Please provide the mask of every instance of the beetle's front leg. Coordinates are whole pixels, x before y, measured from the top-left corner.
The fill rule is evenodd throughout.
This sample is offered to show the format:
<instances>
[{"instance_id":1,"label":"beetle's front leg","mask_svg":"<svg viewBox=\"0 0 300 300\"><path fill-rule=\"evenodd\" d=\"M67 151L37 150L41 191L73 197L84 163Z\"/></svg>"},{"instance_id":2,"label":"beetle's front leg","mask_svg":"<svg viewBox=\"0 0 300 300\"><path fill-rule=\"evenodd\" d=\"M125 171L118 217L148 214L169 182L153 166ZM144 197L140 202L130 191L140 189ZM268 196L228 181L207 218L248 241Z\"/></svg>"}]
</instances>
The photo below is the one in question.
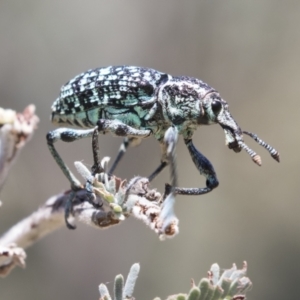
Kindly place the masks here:
<instances>
[{"instance_id":1,"label":"beetle's front leg","mask_svg":"<svg viewBox=\"0 0 300 300\"><path fill-rule=\"evenodd\" d=\"M206 188L182 188L176 187L175 190L176 194L189 195L198 195L205 194L211 191L218 186L219 183L216 174L212 165L208 159L197 150L193 144L191 139L184 139L185 143L188 149L194 163L200 174L205 176L207 180L206 181Z\"/></svg>"}]
</instances>

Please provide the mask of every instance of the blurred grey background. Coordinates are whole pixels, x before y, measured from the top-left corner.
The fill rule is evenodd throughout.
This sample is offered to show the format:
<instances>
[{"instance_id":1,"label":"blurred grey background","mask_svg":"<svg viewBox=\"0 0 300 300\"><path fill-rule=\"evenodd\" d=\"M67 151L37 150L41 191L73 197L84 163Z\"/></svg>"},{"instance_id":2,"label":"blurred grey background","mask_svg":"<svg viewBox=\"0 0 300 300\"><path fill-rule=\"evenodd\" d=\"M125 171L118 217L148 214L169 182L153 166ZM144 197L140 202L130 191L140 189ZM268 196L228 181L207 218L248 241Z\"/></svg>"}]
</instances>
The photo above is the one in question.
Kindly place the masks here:
<instances>
[{"instance_id":1,"label":"blurred grey background","mask_svg":"<svg viewBox=\"0 0 300 300\"><path fill-rule=\"evenodd\" d=\"M228 268L234 262L241 266L244 259L249 263L248 274L254 285L247 299L296 299L300 292L298 281L300 273L299 204L299 154L300 2L275 0L261 1L179 1L174 0L154 1L102 1L96 0L36 1L1 0L0 8L0 106L21 111L28 103L34 103L41 121L33 140L27 145L13 169L1 194L3 205L0 212L1 233L32 212L52 195L66 189L69 185L48 151L45 138L46 133L55 127L49 122L50 107L58 95L61 86L76 75L88 69L102 66L126 64L150 67L174 75L186 75L199 78L216 88L229 103L231 112L242 128L256 133L280 151L282 160L280 164L276 163L263 148L246 136L246 142L262 156L263 167L256 166L245 152L237 154L224 147L224 134L219 126L200 127L194 138L195 145L213 162L221 185L210 194L199 197L177 197L176 212L180 220L180 234L172 240L160 242L155 234L140 222L130 218L124 224L100 232L80 224L75 232L64 228L48 236L27 250L27 269L15 269L7 278L0 281L0 300L21 299L98 299L98 284L105 281L112 290L114 276L120 273L126 274L133 262L141 262L141 271L135 292L136 299L148 300L158 296L164 298L172 293L188 291L191 276L197 281L204 276L212 263L218 262L222 268ZM148 176L159 162L160 150L157 142L151 138L135 149L131 149L117 171L117 175L128 178L138 174ZM177 148L180 186L194 187L204 186L205 181L197 172L181 139ZM70 166L78 159L91 164L91 152L89 140L85 140L70 144L58 143L57 147ZM108 135L100 138L101 155L115 157L121 140ZM167 170L152 183L161 191L170 178Z\"/></svg>"}]
</instances>

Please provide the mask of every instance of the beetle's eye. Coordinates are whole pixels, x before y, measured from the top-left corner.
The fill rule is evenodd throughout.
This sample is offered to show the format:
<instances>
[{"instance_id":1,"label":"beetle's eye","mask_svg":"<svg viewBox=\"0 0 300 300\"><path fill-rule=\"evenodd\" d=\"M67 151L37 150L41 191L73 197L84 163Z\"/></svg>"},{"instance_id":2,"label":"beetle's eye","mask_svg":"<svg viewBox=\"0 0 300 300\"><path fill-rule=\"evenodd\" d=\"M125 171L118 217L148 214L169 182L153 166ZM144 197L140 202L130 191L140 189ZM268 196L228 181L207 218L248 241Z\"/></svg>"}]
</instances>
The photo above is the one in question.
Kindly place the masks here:
<instances>
[{"instance_id":1,"label":"beetle's eye","mask_svg":"<svg viewBox=\"0 0 300 300\"><path fill-rule=\"evenodd\" d=\"M217 100L213 100L211 104L211 108L213 112L216 116L218 115L222 108L222 106L221 102Z\"/></svg>"}]
</instances>

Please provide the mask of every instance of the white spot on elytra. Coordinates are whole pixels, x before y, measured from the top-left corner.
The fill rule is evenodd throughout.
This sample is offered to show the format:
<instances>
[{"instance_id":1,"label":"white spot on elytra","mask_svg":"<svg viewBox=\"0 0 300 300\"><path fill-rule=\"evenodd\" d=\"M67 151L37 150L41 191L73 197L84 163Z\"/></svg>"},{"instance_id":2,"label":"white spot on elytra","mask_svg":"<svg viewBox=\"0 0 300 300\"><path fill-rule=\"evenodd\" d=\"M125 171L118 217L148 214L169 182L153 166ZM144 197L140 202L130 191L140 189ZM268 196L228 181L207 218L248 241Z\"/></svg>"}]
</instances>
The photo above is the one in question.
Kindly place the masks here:
<instances>
[{"instance_id":1,"label":"white spot on elytra","mask_svg":"<svg viewBox=\"0 0 300 300\"><path fill-rule=\"evenodd\" d=\"M89 86L90 89L94 89L95 87L95 82L91 82Z\"/></svg>"},{"instance_id":2,"label":"white spot on elytra","mask_svg":"<svg viewBox=\"0 0 300 300\"><path fill-rule=\"evenodd\" d=\"M100 72L101 75L106 75L110 73L111 73L111 67L106 67L108 68L101 69Z\"/></svg>"},{"instance_id":3,"label":"white spot on elytra","mask_svg":"<svg viewBox=\"0 0 300 300\"><path fill-rule=\"evenodd\" d=\"M112 75L107 78L110 80L116 80L118 77L116 75Z\"/></svg>"},{"instance_id":4,"label":"white spot on elytra","mask_svg":"<svg viewBox=\"0 0 300 300\"><path fill-rule=\"evenodd\" d=\"M88 82L87 77L84 77L80 82L80 84L84 85L85 84Z\"/></svg>"}]
</instances>

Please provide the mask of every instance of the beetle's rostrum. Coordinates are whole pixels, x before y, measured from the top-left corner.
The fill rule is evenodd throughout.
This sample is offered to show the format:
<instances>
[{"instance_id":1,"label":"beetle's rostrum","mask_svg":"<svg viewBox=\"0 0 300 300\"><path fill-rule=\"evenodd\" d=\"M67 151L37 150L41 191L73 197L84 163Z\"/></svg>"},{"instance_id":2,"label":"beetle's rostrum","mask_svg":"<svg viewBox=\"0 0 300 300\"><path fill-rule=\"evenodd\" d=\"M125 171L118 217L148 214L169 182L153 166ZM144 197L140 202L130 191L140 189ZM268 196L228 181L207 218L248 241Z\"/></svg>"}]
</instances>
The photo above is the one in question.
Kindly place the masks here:
<instances>
[{"instance_id":1,"label":"beetle's rostrum","mask_svg":"<svg viewBox=\"0 0 300 300\"><path fill-rule=\"evenodd\" d=\"M77 188L81 185L65 164L54 147L54 143L58 140L69 142L85 137L91 137L96 127L100 134L108 132L125 137L116 160L110 172L113 172L117 164L125 152L128 146L139 144L142 139L153 135L162 146L162 155L161 164L148 178L152 179L169 163L164 138L166 132L172 126L176 127L178 134L182 135L195 165L201 174L207 178L207 188L177 188L174 190L181 194L188 194L199 195L209 192L219 184L214 169L207 159L195 148L192 142L192 138L195 131L201 125L219 124L224 129L226 146L238 153L243 149L248 153L256 164L261 165L261 158L243 142L243 133L251 137L262 146L267 149L273 158L279 161L279 153L272 147L253 134L242 130L230 114L227 102L223 100L217 91L199 79L185 76L172 76L152 69L132 66L111 66L109 67L90 70L75 77L63 86L59 98L52 104L52 122L61 126L75 126L81 129L61 128L48 132L47 139L50 151L73 187Z\"/></svg>"}]
</instances>

